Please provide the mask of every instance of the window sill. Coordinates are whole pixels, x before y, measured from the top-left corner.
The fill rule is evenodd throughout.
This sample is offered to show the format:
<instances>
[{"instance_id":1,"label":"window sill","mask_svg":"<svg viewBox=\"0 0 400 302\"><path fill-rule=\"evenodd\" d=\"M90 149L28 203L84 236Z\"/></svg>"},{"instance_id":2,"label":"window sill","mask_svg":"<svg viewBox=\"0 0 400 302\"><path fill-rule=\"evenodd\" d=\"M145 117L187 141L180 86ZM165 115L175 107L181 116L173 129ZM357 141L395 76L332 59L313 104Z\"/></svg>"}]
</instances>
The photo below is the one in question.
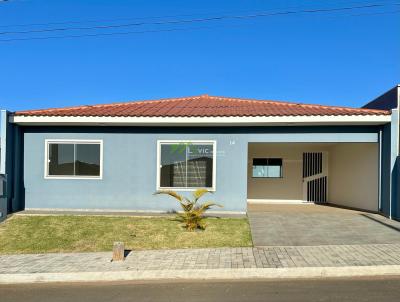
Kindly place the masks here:
<instances>
[{"instance_id":1,"label":"window sill","mask_svg":"<svg viewBox=\"0 0 400 302\"><path fill-rule=\"evenodd\" d=\"M59 180L101 180L104 179L100 176L101 177L93 177L75 176L77 177L71 176L45 176L44 179L47 179L52 180L50 179Z\"/></svg>"},{"instance_id":2,"label":"window sill","mask_svg":"<svg viewBox=\"0 0 400 302\"><path fill-rule=\"evenodd\" d=\"M160 187L162 188L157 188L157 191L188 191L190 192L195 191L199 189L206 189L210 191L210 192L214 192L217 190L214 188L206 188L202 187L196 188L184 188L164 187Z\"/></svg>"}]
</instances>

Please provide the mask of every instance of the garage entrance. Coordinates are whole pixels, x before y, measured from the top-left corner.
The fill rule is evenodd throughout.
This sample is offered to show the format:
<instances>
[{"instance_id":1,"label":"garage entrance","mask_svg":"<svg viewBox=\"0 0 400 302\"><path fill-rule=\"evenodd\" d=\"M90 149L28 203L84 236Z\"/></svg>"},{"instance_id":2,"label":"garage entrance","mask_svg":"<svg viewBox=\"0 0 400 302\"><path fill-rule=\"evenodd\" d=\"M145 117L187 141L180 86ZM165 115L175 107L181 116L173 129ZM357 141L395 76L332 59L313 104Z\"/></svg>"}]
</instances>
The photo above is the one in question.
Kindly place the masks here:
<instances>
[{"instance_id":1,"label":"garage entrance","mask_svg":"<svg viewBox=\"0 0 400 302\"><path fill-rule=\"evenodd\" d=\"M400 222L388 219L378 214L369 213L330 206L310 203L311 204L249 204L248 209L248 214L253 242L255 246L302 246L335 245L380 244L400 244Z\"/></svg>"},{"instance_id":2,"label":"garage entrance","mask_svg":"<svg viewBox=\"0 0 400 302\"><path fill-rule=\"evenodd\" d=\"M253 204L291 204L306 203L329 204L369 211L377 212L379 207L379 143L248 143L248 172L247 195L248 203Z\"/></svg>"}]
</instances>

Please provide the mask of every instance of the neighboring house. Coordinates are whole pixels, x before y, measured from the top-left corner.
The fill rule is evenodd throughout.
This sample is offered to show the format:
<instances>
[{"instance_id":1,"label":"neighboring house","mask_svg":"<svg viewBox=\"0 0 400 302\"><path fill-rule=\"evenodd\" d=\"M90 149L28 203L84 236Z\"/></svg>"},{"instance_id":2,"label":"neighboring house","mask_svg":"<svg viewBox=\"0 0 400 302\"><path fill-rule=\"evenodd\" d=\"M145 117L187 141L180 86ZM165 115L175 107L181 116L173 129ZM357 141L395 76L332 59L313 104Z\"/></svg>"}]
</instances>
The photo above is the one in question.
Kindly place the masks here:
<instances>
[{"instance_id":1,"label":"neighboring house","mask_svg":"<svg viewBox=\"0 0 400 302\"><path fill-rule=\"evenodd\" d=\"M28 209L79 210L111 210L166 211L177 208L172 199L152 195L156 190L169 189L187 192L203 186L214 192L211 198L224 206L223 211L246 212L248 202L269 202L292 203L310 202L325 203L377 212L395 218L400 218L397 170L399 125L398 118L399 86L362 108L352 108L303 104L286 102L219 97L204 95L193 97L14 112L2 112L2 153L8 181L7 212Z\"/></svg>"}]
</instances>

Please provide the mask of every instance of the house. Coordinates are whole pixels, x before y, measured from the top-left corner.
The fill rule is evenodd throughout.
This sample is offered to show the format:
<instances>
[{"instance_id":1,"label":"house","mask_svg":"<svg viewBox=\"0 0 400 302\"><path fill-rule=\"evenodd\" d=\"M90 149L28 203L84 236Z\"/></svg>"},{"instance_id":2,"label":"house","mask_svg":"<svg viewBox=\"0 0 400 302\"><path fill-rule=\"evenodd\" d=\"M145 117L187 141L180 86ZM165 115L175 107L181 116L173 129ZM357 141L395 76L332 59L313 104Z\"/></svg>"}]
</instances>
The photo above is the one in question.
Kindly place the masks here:
<instances>
[{"instance_id":1,"label":"house","mask_svg":"<svg viewBox=\"0 0 400 302\"><path fill-rule=\"evenodd\" d=\"M247 203L326 203L380 213L391 218L400 219L398 187L399 123L398 110L400 85L396 87L362 108L337 107L273 101L232 98L203 95L191 97L61 108L12 112L2 111L1 149L2 173L7 175L6 193L1 210L3 214L28 209L115 211L168 211L177 208L175 201L152 195L155 191L165 189L188 192L203 186L214 192L212 199L223 205L223 212L246 213Z\"/></svg>"}]
</instances>

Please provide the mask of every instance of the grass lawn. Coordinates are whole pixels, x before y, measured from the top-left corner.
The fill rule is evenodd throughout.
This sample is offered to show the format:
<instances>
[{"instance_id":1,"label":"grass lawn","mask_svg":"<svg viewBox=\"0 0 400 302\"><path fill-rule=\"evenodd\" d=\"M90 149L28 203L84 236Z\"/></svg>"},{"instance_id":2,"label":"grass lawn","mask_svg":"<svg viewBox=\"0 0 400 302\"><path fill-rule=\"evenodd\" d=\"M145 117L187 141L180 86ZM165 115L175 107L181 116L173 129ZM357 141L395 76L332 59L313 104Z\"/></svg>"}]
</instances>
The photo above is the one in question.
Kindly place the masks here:
<instances>
[{"instance_id":1,"label":"grass lawn","mask_svg":"<svg viewBox=\"0 0 400 302\"><path fill-rule=\"evenodd\" d=\"M252 246L249 224L247 218L206 218L207 227L205 231L189 232L182 228L179 222L175 221L173 217L156 217L152 218L142 217L119 217L62 215L56 216L19 216L15 215L0 224L0 254L28 253L111 251L113 241L123 241L127 249L139 250L148 249L204 248L209 247L239 247Z\"/></svg>"}]
</instances>

